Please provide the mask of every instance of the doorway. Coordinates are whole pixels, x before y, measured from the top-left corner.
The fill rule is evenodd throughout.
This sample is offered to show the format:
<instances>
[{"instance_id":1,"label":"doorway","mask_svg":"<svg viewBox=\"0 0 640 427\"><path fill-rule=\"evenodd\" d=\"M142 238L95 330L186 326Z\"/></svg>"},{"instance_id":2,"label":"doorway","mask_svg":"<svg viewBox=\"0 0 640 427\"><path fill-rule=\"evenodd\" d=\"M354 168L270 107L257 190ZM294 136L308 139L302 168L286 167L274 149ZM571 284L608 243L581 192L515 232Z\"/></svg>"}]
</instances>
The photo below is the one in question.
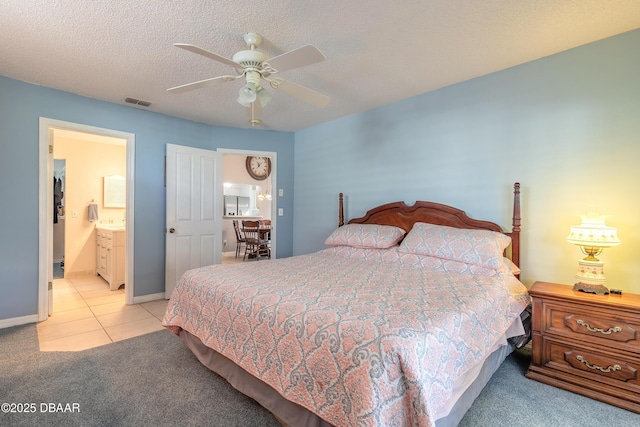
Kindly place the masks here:
<instances>
[{"instance_id":1,"label":"doorway","mask_svg":"<svg viewBox=\"0 0 640 427\"><path fill-rule=\"evenodd\" d=\"M53 239L54 211L54 153L56 132L73 132L82 134L87 143L111 141L126 145L126 211L121 214L122 224L126 223L125 240L126 240L125 271L126 283L124 297L126 304L133 304L134 286L133 277L134 193L134 168L135 138L133 134L117 131L50 119L40 118L39 150L40 154L39 167L40 172L39 181L39 257L38 302L38 321L46 320L53 310L52 304L53 286L54 243ZM87 214L85 206L77 207L65 206L65 215L83 217Z\"/></svg>"},{"instance_id":2,"label":"doorway","mask_svg":"<svg viewBox=\"0 0 640 427\"><path fill-rule=\"evenodd\" d=\"M275 260L277 251L277 202L278 198L277 185L277 152L240 150L219 148L216 150L223 155L223 181L225 188L224 192L226 196L228 188L238 187L235 192L230 192L229 194L248 197L248 212L243 212L247 219L271 221L270 244L271 258ZM243 262L244 247L240 247L241 256L236 257L237 237L233 225L233 219L241 221L242 217L237 217L238 211L228 211L225 205L222 234L223 243L222 248L222 259L224 264L231 264ZM270 159L271 165L271 173L264 180L256 180L248 173L246 163L247 156L260 157L266 157ZM247 189L245 194L241 194L243 188Z\"/></svg>"},{"instance_id":3,"label":"doorway","mask_svg":"<svg viewBox=\"0 0 640 427\"><path fill-rule=\"evenodd\" d=\"M64 278L65 235L65 226L66 222L65 209L65 201L64 197L66 178L66 162L64 159L54 158L54 175L53 192L54 202L53 213L54 217L53 224L53 280Z\"/></svg>"}]
</instances>

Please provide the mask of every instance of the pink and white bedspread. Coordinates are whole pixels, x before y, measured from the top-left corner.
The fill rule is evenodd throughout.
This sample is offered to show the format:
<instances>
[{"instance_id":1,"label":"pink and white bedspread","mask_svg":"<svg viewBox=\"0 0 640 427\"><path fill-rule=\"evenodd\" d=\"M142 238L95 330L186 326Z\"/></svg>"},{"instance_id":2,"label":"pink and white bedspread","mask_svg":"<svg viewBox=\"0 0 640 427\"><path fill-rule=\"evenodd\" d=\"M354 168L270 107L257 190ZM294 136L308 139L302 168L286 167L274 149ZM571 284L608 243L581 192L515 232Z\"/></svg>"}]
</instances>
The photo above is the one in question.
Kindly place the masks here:
<instances>
[{"instance_id":1,"label":"pink and white bedspread","mask_svg":"<svg viewBox=\"0 0 640 427\"><path fill-rule=\"evenodd\" d=\"M506 268L491 275L436 271L442 268L428 268L413 262L403 263L395 249L346 251L331 248L317 253L278 260L231 265L215 265L188 271L180 280L169 302L163 325L176 334L183 329L197 336L207 346L229 358L245 370L268 384L289 400L300 404L335 426L433 426L434 414L447 402L456 379L485 358L529 301L526 289Z\"/></svg>"}]
</instances>

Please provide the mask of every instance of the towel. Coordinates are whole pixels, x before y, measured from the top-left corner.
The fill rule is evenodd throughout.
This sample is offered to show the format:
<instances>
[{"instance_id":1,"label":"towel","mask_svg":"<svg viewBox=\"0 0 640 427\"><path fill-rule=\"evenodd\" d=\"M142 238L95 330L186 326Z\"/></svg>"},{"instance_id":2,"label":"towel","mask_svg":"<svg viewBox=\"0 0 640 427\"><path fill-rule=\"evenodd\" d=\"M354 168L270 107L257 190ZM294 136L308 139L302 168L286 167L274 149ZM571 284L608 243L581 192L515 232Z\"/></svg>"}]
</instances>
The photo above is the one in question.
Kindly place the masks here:
<instances>
[{"instance_id":1,"label":"towel","mask_svg":"<svg viewBox=\"0 0 640 427\"><path fill-rule=\"evenodd\" d=\"M92 203L88 205L88 221L92 222L98 220L98 208L97 204L93 203Z\"/></svg>"}]
</instances>

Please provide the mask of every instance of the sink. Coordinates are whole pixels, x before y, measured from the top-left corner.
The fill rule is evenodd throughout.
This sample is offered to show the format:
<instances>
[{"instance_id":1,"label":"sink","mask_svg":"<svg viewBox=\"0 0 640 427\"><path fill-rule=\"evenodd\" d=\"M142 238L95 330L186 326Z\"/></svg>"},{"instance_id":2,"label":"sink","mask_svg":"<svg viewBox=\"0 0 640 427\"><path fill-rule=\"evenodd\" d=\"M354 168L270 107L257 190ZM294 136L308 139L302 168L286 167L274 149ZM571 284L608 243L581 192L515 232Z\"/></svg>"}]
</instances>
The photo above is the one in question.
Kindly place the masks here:
<instances>
[{"instance_id":1,"label":"sink","mask_svg":"<svg viewBox=\"0 0 640 427\"><path fill-rule=\"evenodd\" d=\"M98 224L97 223L96 228L101 229L116 231L123 231L127 229L124 225L110 224Z\"/></svg>"}]
</instances>

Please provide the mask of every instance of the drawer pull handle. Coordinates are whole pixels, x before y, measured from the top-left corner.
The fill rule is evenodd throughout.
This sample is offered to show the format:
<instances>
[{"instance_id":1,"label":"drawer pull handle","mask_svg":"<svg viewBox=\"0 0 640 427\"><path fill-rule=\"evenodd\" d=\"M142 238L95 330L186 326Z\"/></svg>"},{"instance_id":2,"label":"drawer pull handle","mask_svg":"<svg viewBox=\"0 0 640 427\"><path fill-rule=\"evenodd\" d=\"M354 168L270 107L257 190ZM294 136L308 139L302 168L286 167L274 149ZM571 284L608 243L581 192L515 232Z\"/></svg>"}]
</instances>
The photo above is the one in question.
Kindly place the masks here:
<instances>
[{"instance_id":1,"label":"drawer pull handle","mask_svg":"<svg viewBox=\"0 0 640 427\"><path fill-rule=\"evenodd\" d=\"M595 365L591 365L583 356L579 355L575 357L579 361L583 363L589 368L595 370L600 370L600 371L605 373L615 371L621 371L622 369L620 365L616 364L612 366L605 368Z\"/></svg>"},{"instance_id":2,"label":"drawer pull handle","mask_svg":"<svg viewBox=\"0 0 640 427\"><path fill-rule=\"evenodd\" d=\"M613 327L606 330L598 328L593 328L586 322L578 318L577 323L578 325L585 326L589 331L594 332L599 332L603 334L610 335L608 334L622 332L622 328L618 326Z\"/></svg>"}]
</instances>

